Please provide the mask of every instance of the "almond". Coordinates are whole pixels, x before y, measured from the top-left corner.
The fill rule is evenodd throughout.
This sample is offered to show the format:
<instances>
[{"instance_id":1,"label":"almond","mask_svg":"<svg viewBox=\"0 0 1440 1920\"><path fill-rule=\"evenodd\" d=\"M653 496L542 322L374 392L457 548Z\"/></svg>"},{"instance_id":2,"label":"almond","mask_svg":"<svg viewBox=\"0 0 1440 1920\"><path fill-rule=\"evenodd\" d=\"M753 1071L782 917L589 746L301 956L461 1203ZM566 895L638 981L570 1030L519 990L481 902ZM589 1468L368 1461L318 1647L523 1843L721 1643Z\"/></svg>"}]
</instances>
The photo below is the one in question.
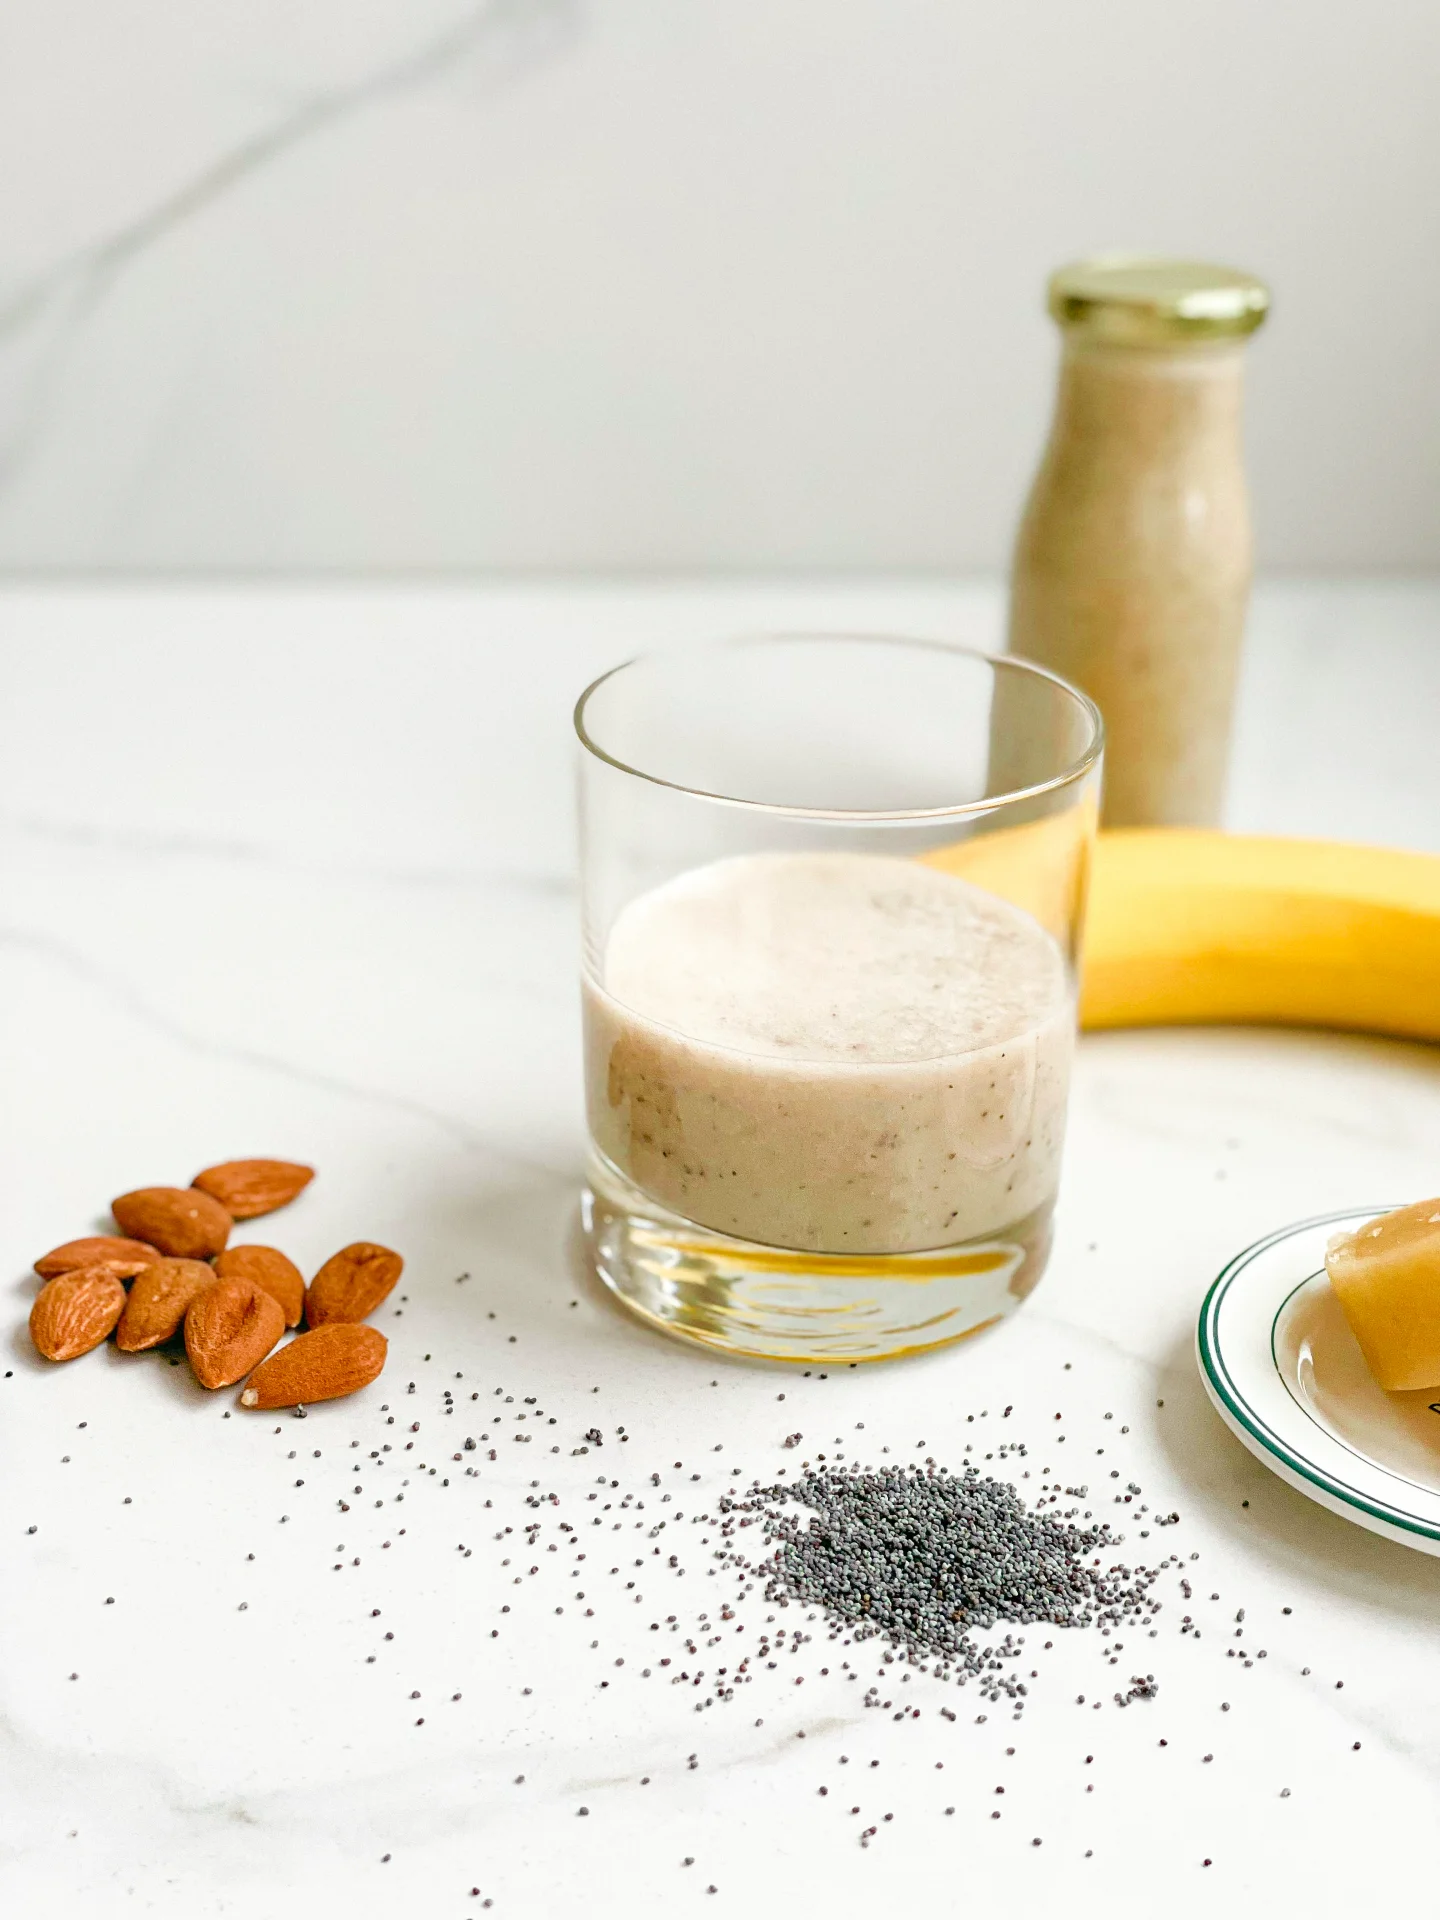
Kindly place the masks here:
<instances>
[{"instance_id":1,"label":"almond","mask_svg":"<svg viewBox=\"0 0 1440 1920\"><path fill-rule=\"evenodd\" d=\"M284 1331L284 1313L278 1302L249 1278L219 1279L192 1301L185 1316L185 1344L192 1368L201 1385L214 1390L231 1384L251 1372L276 1344Z\"/></svg>"},{"instance_id":2,"label":"almond","mask_svg":"<svg viewBox=\"0 0 1440 1920\"><path fill-rule=\"evenodd\" d=\"M35 1261L35 1271L44 1280L85 1267L103 1266L119 1280L130 1279L162 1256L157 1249L141 1241L113 1236L90 1236L62 1244Z\"/></svg>"},{"instance_id":3,"label":"almond","mask_svg":"<svg viewBox=\"0 0 1440 1920\"><path fill-rule=\"evenodd\" d=\"M374 1243L359 1242L349 1245L326 1261L311 1283L306 1302L306 1320L311 1329L329 1323L353 1323L362 1321L381 1304L396 1284L404 1265L401 1255Z\"/></svg>"},{"instance_id":4,"label":"almond","mask_svg":"<svg viewBox=\"0 0 1440 1920\"><path fill-rule=\"evenodd\" d=\"M314 1169L303 1164L269 1159L248 1159L224 1163L208 1168L196 1176L191 1185L217 1200L236 1221L253 1218L272 1212L292 1201L313 1178Z\"/></svg>"},{"instance_id":5,"label":"almond","mask_svg":"<svg viewBox=\"0 0 1440 1920\"><path fill-rule=\"evenodd\" d=\"M31 1336L37 1351L52 1361L66 1361L84 1354L102 1344L119 1319L127 1301L125 1286L102 1264L66 1272L49 1280L34 1301L29 1320Z\"/></svg>"},{"instance_id":6,"label":"almond","mask_svg":"<svg viewBox=\"0 0 1440 1920\"><path fill-rule=\"evenodd\" d=\"M302 1273L287 1256L275 1248L255 1244L228 1247L215 1262L214 1273L223 1278L239 1277L248 1278L274 1298L282 1307L287 1328L296 1326L304 1316L305 1290Z\"/></svg>"},{"instance_id":7,"label":"almond","mask_svg":"<svg viewBox=\"0 0 1440 1920\"><path fill-rule=\"evenodd\" d=\"M250 1377L240 1396L241 1406L263 1410L309 1404L345 1396L371 1383L384 1368L388 1342L378 1330L360 1324L336 1322L302 1334L267 1359Z\"/></svg>"},{"instance_id":8,"label":"almond","mask_svg":"<svg viewBox=\"0 0 1440 1920\"><path fill-rule=\"evenodd\" d=\"M200 1292L214 1284L216 1271L205 1261L164 1258L153 1263L140 1274L130 1292L117 1329L116 1344L121 1351L137 1352L153 1348L172 1338L179 1331L190 1305Z\"/></svg>"},{"instance_id":9,"label":"almond","mask_svg":"<svg viewBox=\"0 0 1440 1920\"><path fill-rule=\"evenodd\" d=\"M233 1223L230 1215L213 1197L195 1189L154 1187L123 1194L112 1203L112 1211L123 1231L157 1248L164 1255L180 1258L206 1258L219 1253L225 1246Z\"/></svg>"}]
</instances>

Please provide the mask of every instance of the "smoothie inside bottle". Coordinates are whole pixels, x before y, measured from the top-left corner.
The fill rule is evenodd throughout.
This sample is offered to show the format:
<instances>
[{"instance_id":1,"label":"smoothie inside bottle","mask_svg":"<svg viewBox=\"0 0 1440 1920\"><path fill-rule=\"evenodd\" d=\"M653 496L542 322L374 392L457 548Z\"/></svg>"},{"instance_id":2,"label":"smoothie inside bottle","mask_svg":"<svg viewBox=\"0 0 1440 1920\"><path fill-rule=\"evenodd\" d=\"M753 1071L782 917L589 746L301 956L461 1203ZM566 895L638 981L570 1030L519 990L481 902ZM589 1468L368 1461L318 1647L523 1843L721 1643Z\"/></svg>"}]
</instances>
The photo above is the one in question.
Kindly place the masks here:
<instances>
[{"instance_id":1,"label":"smoothie inside bottle","mask_svg":"<svg viewBox=\"0 0 1440 1920\"><path fill-rule=\"evenodd\" d=\"M1048 306L1062 329L1063 351L1053 429L1019 530L1013 573L1009 650L1057 671L1089 693L1102 710L1108 735L1105 825L1218 825L1223 804L1235 687L1251 574L1251 530L1240 435L1243 343L1268 311L1267 289L1249 275L1199 263L1126 257L1081 262L1052 276Z\"/></svg>"}]
</instances>

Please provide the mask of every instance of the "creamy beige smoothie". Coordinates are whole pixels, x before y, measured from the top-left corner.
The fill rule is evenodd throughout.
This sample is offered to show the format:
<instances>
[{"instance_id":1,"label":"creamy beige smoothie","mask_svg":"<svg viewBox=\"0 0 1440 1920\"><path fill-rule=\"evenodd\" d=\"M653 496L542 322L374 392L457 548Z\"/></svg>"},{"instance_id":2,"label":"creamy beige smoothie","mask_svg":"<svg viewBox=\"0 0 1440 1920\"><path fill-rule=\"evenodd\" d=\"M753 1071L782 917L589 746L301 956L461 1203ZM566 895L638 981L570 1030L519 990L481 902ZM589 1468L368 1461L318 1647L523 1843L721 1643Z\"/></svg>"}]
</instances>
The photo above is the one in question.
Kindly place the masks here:
<instances>
[{"instance_id":1,"label":"creamy beige smoothie","mask_svg":"<svg viewBox=\"0 0 1440 1920\"><path fill-rule=\"evenodd\" d=\"M634 900L615 921L603 956L603 978L584 981L588 1112L593 1141L611 1165L666 1208L715 1231L778 1247L833 1253L897 1253L947 1247L1000 1232L1051 1204L1057 1187L1074 1027L1074 995L1058 945L1029 915L957 877L907 860L848 853L756 854L702 866Z\"/></svg>"}]
</instances>

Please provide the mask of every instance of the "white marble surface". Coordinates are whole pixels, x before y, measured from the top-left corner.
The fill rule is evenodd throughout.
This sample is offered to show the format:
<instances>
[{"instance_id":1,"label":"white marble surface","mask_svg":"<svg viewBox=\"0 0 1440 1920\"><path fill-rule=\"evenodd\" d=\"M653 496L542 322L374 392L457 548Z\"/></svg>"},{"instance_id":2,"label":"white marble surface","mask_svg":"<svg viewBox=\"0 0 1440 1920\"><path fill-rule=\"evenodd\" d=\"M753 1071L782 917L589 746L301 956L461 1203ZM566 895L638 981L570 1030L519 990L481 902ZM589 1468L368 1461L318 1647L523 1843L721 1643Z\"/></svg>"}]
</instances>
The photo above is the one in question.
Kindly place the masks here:
<instances>
[{"instance_id":1,"label":"white marble surface","mask_svg":"<svg viewBox=\"0 0 1440 1920\"><path fill-rule=\"evenodd\" d=\"M1201 1396L1189 1345L1199 1294L1224 1257L1275 1224L1376 1193L1411 1195L1440 1185L1440 1060L1433 1049L1328 1034L1215 1032L1112 1034L1083 1043L1057 1253L1040 1293L993 1338L923 1361L820 1378L723 1363L653 1338L613 1312L577 1271L572 1232L579 1140L566 709L583 678L636 645L754 623L832 621L988 637L998 604L989 588L891 586L420 593L10 594L0 606L6 1336L0 1394L0 1907L10 1915L470 1914L530 1916L991 1910L1036 1917L1078 1900L1116 1913L1371 1909L1376 1895L1429 1910L1440 1759L1440 1565L1354 1530L1272 1480L1224 1431ZM822 1640L707 1710L657 1666L722 1586L683 1510L783 1463L786 1432L945 1459L997 1432L1003 1404L1030 1460L1095 1483L1110 1464L1181 1524L1135 1547L1182 1554L1197 1599L1182 1604L1168 1575L1157 1639L1131 1639L1114 1669L1097 1634L1055 1635L1021 1723L924 1678L892 1685L922 1717L863 1710ZM386 1378L362 1398L291 1417L245 1417L155 1356L46 1367L23 1336L35 1253L99 1220L109 1195L254 1150L315 1159L313 1190L264 1230L308 1265L360 1234L407 1254ZM1433 740L1440 588L1346 586L1262 595L1242 729L1235 823L1440 846ZM1094 1710L1131 1671L1157 1674L1155 1702ZM577 1526L587 1578L547 1547ZM1255 1665L1225 1657L1240 1606ZM608 1434L603 1452L572 1453L592 1423ZM562 1504L525 1506L534 1479ZM607 1513L632 1488L647 1510Z\"/></svg>"}]
</instances>

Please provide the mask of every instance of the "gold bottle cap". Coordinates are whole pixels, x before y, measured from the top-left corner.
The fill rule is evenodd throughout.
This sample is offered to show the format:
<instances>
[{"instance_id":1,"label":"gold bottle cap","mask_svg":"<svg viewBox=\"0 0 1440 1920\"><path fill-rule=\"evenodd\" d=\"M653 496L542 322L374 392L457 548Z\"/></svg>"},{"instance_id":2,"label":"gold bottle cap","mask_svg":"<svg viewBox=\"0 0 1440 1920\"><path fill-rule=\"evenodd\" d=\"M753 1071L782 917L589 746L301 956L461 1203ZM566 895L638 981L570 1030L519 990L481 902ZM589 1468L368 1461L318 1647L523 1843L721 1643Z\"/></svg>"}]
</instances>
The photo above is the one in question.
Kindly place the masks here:
<instances>
[{"instance_id":1,"label":"gold bottle cap","mask_svg":"<svg viewBox=\"0 0 1440 1920\"><path fill-rule=\"evenodd\" d=\"M1161 346L1246 336L1261 325L1271 304L1268 288L1254 276L1221 265L1141 255L1111 254L1074 262L1058 269L1048 281L1047 302L1050 314L1071 334L1116 345Z\"/></svg>"}]
</instances>

